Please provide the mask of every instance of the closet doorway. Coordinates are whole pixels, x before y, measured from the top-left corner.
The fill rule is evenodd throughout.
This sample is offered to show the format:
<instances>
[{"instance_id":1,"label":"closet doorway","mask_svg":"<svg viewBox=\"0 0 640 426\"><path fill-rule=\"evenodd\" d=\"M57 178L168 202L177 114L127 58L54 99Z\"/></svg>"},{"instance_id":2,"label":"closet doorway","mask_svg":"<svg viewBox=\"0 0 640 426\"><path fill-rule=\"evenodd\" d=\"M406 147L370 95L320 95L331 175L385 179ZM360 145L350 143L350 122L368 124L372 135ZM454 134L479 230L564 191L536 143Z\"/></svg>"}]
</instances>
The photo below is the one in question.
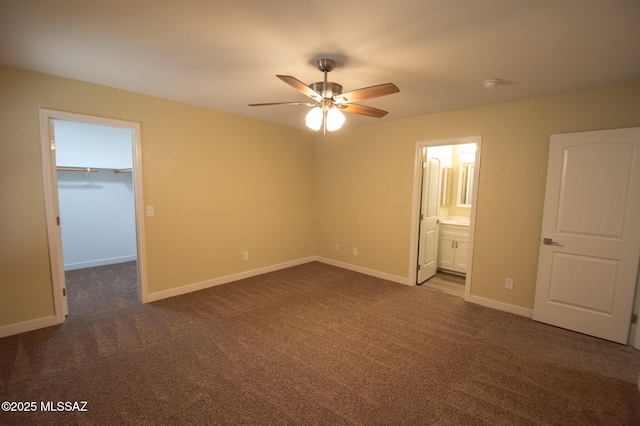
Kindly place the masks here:
<instances>
[{"instance_id":1,"label":"closet doorway","mask_svg":"<svg viewBox=\"0 0 640 426\"><path fill-rule=\"evenodd\" d=\"M475 217L479 169L481 136L423 142L416 143L416 157L413 208L410 282L419 285L425 283L435 286L445 292L462 296L467 300L470 294Z\"/></svg>"},{"instance_id":2,"label":"closet doorway","mask_svg":"<svg viewBox=\"0 0 640 426\"><path fill-rule=\"evenodd\" d=\"M62 323L67 315L87 315L97 311L117 308L146 301L146 290L142 196L139 124L129 122L41 109L41 126L43 171L53 290L57 319Z\"/></svg>"}]
</instances>

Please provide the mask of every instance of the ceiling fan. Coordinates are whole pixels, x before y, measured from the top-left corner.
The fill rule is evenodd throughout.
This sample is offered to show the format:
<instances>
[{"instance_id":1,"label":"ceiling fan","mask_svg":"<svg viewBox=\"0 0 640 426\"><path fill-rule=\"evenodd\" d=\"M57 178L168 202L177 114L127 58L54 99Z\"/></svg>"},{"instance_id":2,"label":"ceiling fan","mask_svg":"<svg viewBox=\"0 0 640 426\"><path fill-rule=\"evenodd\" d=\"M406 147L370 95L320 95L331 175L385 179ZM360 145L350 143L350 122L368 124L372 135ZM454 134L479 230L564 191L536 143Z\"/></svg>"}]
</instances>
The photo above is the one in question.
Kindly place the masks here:
<instances>
[{"instance_id":1,"label":"ceiling fan","mask_svg":"<svg viewBox=\"0 0 640 426\"><path fill-rule=\"evenodd\" d=\"M353 103L360 101L388 95L399 92L398 88L392 83L382 84L354 90L344 93L342 85L327 80L327 74L335 68L335 61L330 59L319 59L317 63L318 69L324 73L324 81L308 85L291 76L279 75L276 76L292 87L313 100L312 102L286 102L251 104L248 106L267 106L290 105L313 107L306 116L306 125L314 130L319 130L324 123L324 130L334 131L340 128L345 119L341 111L379 118L385 116L389 112L378 109Z\"/></svg>"}]
</instances>

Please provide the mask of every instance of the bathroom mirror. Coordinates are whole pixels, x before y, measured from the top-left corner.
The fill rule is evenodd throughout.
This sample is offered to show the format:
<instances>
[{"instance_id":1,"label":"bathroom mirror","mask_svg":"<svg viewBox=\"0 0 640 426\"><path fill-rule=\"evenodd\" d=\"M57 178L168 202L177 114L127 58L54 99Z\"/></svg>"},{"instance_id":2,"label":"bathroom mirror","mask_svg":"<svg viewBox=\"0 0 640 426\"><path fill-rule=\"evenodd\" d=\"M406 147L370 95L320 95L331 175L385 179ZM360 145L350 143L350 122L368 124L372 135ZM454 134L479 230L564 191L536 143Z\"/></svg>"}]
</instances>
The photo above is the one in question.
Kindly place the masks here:
<instances>
[{"instance_id":1,"label":"bathroom mirror","mask_svg":"<svg viewBox=\"0 0 640 426\"><path fill-rule=\"evenodd\" d=\"M459 207L466 207L470 208L472 203L472 190L473 186L474 164L472 163L460 163L458 182L457 205Z\"/></svg>"}]
</instances>

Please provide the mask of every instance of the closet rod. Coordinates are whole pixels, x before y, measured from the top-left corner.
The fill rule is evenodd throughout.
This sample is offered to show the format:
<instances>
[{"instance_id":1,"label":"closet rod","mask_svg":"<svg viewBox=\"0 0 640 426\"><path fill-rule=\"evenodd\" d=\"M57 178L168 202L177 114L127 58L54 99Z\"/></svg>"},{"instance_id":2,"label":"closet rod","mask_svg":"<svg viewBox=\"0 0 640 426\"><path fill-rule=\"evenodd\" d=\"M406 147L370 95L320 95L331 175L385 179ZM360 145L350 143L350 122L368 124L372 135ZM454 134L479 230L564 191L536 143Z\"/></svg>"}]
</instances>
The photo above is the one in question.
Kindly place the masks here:
<instances>
[{"instance_id":1,"label":"closet rod","mask_svg":"<svg viewBox=\"0 0 640 426\"><path fill-rule=\"evenodd\" d=\"M56 169L59 171L81 172L98 172L99 170L95 168L91 168L87 167L88 168L76 167L57 167Z\"/></svg>"},{"instance_id":2,"label":"closet rod","mask_svg":"<svg viewBox=\"0 0 640 426\"><path fill-rule=\"evenodd\" d=\"M114 169L114 173L123 173L132 172L132 168L127 168L129 169Z\"/></svg>"}]
</instances>

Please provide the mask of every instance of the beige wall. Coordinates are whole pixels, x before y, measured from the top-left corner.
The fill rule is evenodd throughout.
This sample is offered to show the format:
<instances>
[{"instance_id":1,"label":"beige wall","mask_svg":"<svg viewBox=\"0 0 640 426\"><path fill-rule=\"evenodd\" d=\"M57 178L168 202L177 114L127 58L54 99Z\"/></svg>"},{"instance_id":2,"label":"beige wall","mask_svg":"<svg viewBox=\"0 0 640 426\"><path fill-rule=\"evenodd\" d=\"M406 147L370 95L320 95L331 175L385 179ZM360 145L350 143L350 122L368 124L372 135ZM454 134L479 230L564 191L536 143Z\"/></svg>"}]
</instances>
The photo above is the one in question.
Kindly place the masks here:
<instances>
[{"instance_id":1,"label":"beige wall","mask_svg":"<svg viewBox=\"0 0 640 426\"><path fill-rule=\"evenodd\" d=\"M149 292L158 292L315 255L408 279L415 148L417 142L458 137L482 135L482 145L472 295L527 308L532 308L549 138L554 133L640 126L640 85L451 112L343 130L316 138L315 134L129 92L0 66L0 327L53 315L40 157L38 109L45 108L137 122L141 123L144 203L155 207L155 217L145 218ZM505 276L516 279L513 291L502 287ZM243 250L250 250L251 260L242 261ZM358 256L351 255L351 247L358 247Z\"/></svg>"},{"instance_id":2,"label":"beige wall","mask_svg":"<svg viewBox=\"0 0 640 426\"><path fill-rule=\"evenodd\" d=\"M549 139L550 134L640 126L640 85L636 85L451 112L344 130L319 138L317 146L317 234L316 255L404 278L409 278L409 262L415 146L417 142L478 135L482 136L481 164L471 294L528 309L533 307L537 262L544 196ZM514 290L504 290L504 277L514 277ZM351 247L358 247L358 256L352 256ZM337 253L333 246L340 243L341 250Z\"/></svg>"},{"instance_id":3,"label":"beige wall","mask_svg":"<svg viewBox=\"0 0 640 426\"><path fill-rule=\"evenodd\" d=\"M0 327L54 315L46 231L40 154L39 109L44 108L139 122L141 127L144 203L155 207L155 217L145 218L148 290L152 293L304 258L314 255L315 151L315 134L286 128L211 110L101 86L0 66L0 269ZM243 250L250 250L250 260L242 261Z\"/></svg>"}]
</instances>

